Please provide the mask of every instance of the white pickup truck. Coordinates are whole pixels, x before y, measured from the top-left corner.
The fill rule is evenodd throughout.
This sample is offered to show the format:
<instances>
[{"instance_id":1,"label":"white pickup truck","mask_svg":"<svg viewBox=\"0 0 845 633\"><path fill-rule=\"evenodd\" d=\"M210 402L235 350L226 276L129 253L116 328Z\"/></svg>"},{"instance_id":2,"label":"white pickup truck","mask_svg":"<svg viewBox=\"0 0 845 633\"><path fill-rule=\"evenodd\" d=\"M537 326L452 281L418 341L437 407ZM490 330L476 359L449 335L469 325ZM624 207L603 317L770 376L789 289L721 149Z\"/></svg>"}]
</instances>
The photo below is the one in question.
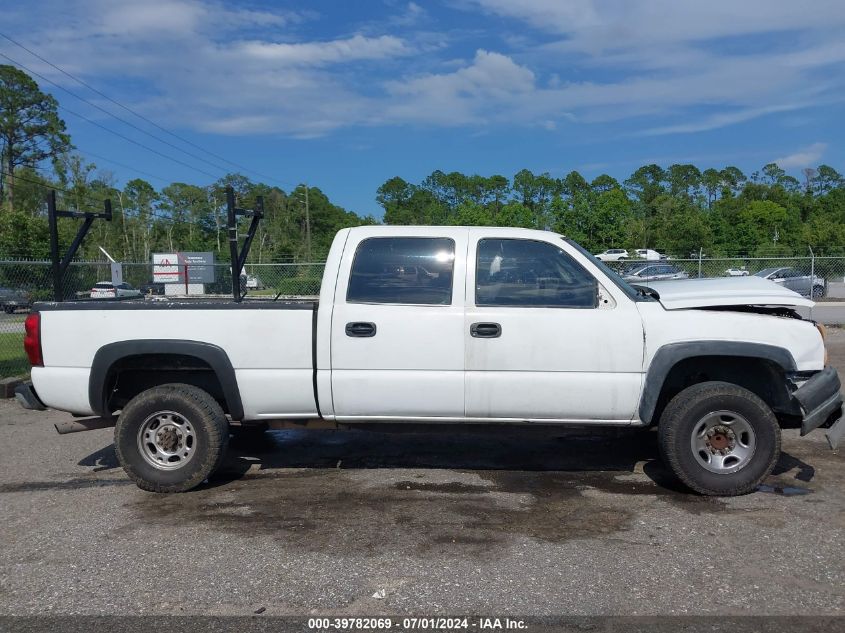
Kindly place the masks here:
<instances>
[{"instance_id":1,"label":"white pickup truck","mask_svg":"<svg viewBox=\"0 0 845 633\"><path fill-rule=\"evenodd\" d=\"M26 322L25 346L32 365L31 380L17 395L25 407L60 409L114 426L117 455L128 475L143 489L164 492L186 491L202 483L223 461L231 430L280 421L351 427L439 425L446 433L450 425L573 425L583 427L656 427L663 460L684 484L701 494L730 495L751 492L772 470L780 451L780 426L801 426L802 434L824 425L833 447L845 432L838 374L826 364L824 329L793 311L812 302L769 281L753 277L660 282L633 288L575 242L550 232L508 228L374 226L340 230L328 255L319 301L87 301L37 304Z\"/></svg>"}]
</instances>

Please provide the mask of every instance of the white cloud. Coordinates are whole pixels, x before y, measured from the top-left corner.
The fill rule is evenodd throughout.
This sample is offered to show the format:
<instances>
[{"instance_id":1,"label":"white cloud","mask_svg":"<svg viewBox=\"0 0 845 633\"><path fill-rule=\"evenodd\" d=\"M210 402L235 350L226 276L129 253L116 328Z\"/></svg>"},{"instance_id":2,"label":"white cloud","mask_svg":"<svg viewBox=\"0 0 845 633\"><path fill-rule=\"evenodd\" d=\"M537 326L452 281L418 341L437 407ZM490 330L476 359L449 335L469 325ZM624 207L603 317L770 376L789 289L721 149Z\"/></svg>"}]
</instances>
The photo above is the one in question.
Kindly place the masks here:
<instances>
[{"instance_id":1,"label":"white cloud","mask_svg":"<svg viewBox=\"0 0 845 633\"><path fill-rule=\"evenodd\" d=\"M240 51L250 58L272 61L284 64L315 65L373 59L389 58L410 53L411 49L399 38L387 35L371 38L356 35L351 38L331 41L296 43L275 43L256 41L245 42L239 45Z\"/></svg>"},{"instance_id":2,"label":"white cloud","mask_svg":"<svg viewBox=\"0 0 845 633\"><path fill-rule=\"evenodd\" d=\"M472 6L507 19L504 29L517 24L521 37L499 32L509 52L495 51L489 43L466 60L466 40L461 49L447 47L450 35L413 27L420 20L431 26L438 16L414 2L392 4L398 15L332 35L306 37L300 24L317 17L301 11L252 10L217 0L95 0L79 4L59 0L32 0L29 10L4 13L8 31L66 69L103 87L118 86L127 92L113 94L165 124L227 134L321 135L342 127L384 125L466 126L480 130L490 124L535 126L564 134L568 123L587 124L626 120L643 126L642 136L701 132L845 98L845 79L836 71L845 59L845 46L840 35L845 24L839 1L817 0L812 9L793 4L770 7L766 0L696 3L667 0L462 0L462 7ZM69 79L1 41L0 50L65 86ZM724 38L788 32L789 36L753 49L724 45ZM49 28L37 18L52 15Z\"/></svg>"},{"instance_id":3,"label":"white cloud","mask_svg":"<svg viewBox=\"0 0 845 633\"><path fill-rule=\"evenodd\" d=\"M417 3L413 2L408 2L404 8L403 12L389 19L390 24L394 26L405 27L411 26L417 24L428 17L427 11Z\"/></svg>"},{"instance_id":4,"label":"white cloud","mask_svg":"<svg viewBox=\"0 0 845 633\"><path fill-rule=\"evenodd\" d=\"M472 0L476 5L489 12L523 21L540 30L567 36L568 47L572 50L596 54L603 51L658 46L670 43L689 43L734 36L776 32L793 32L805 29L834 29L845 25L845 17L840 0L815 0L810 8L802 3L779 2L774 6L770 0L710 0L706 2L686 2L675 0L542 0Z\"/></svg>"},{"instance_id":5,"label":"white cloud","mask_svg":"<svg viewBox=\"0 0 845 633\"><path fill-rule=\"evenodd\" d=\"M759 108L748 108L737 111L719 113L697 120L693 120L683 123L658 127L650 128L636 134L638 136L647 136L697 132L710 130L751 120L769 114L789 111L806 107L807 104L785 104L778 106L771 106Z\"/></svg>"},{"instance_id":6,"label":"white cloud","mask_svg":"<svg viewBox=\"0 0 845 633\"><path fill-rule=\"evenodd\" d=\"M395 121L431 122L448 125L476 124L489 114L488 109L495 110L510 101L519 101L535 91L535 78L532 71L515 63L509 56L478 49L472 62L452 72L419 76L402 81L392 81L387 84L388 93L395 98L387 104L385 119Z\"/></svg>"},{"instance_id":7,"label":"white cloud","mask_svg":"<svg viewBox=\"0 0 845 633\"><path fill-rule=\"evenodd\" d=\"M827 143L817 142L806 147L791 154L777 158L772 161L784 169L790 169L808 167L818 165L828 146Z\"/></svg>"}]
</instances>

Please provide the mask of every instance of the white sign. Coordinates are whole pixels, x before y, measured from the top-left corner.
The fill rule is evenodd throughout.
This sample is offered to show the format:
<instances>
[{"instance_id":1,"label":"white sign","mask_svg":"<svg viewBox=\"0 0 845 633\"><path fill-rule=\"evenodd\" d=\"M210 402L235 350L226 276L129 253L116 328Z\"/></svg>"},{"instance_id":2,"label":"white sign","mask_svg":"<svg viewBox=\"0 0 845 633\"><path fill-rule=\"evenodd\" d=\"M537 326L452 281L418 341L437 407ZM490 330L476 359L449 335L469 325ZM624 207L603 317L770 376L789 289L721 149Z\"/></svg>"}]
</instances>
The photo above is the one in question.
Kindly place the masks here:
<instances>
[{"instance_id":1,"label":"white sign","mask_svg":"<svg viewBox=\"0 0 845 633\"><path fill-rule=\"evenodd\" d=\"M153 281L159 283L178 283L184 281L182 268L179 263L179 258L177 253L158 253L153 255Z\"/></svg>"},{"instance_id":2,"label":"white sign","mask_svg":"<svg viewBox=\"0 0 845 633\"><path fill-rule=\"evenodd\" d=\"M110 263L111 270L111 274L112 282L115 286L123 283L122 268L122 264L114 262Z\"/></svg>"}]
</instances>

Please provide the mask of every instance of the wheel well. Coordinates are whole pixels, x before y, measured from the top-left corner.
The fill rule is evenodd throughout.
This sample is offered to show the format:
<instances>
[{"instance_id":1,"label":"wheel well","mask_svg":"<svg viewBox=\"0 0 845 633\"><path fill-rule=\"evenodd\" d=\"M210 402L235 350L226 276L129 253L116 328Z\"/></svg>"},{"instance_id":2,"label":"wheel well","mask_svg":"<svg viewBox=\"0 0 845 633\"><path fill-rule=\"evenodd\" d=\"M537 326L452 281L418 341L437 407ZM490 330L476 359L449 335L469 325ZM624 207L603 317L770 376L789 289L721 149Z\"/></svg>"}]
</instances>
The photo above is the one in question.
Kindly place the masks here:
<instances>
[{"instance_id":1,"label":"wheel well","mask_svg":"<svg viewBox=\"0 0 845 633\"><path fill-rule=\"evenodd\" d=\"M699 383L711 381L721 381L731 383L747 389L762 399L775 413L782 422L800 414L796 409L788 390L785 370L778 364L768 359L742 356L699 356L682 359L671 367L662 384L652 418L650 423L657 424L665 407L673 397L688 387Z\"/></svg>"},{"instance_id":2,"label":"wheel well","mask_svg":"<svg viewBox=\"0 0 845 633\"><path fill-rule=\"evenodd\" d=\"M150 388L169 383L177 383L193 385L209 393L221 406L225 412L229 413L224 391L216 372L206 361L191 355L151 353L126 356L116 361L106 372L104 391L107 399L107 409L112 412L123 408L133 397Z\"/></svg>"}]
</instances>

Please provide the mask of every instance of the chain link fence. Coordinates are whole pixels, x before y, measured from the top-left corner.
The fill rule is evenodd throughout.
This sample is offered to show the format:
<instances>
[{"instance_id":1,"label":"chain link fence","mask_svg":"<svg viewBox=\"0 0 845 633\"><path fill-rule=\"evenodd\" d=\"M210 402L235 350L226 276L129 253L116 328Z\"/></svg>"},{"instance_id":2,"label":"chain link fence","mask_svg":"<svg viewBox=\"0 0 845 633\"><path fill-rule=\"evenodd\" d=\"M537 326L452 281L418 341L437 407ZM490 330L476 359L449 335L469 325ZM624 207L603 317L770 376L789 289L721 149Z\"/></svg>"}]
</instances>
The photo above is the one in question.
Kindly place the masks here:
<instances>
[{"instance_id":1,"label":"chain link fence","mask_svg":"<svg viewBox=\"0 0 845 633\"><path fill-rule=\"evenodd\" d=\"M752 275L764 276L805 296L811 296L818 301L845 301L845 257L701 258L696 259L626 260L605 262L632 283L645 283L656 280L732 277ZM24 320L34 302L53 300L51 264L46 261L0 260L0 377L26 374L28 366L23 350ZM231 267L226 263L204 266L212 269L213 274L194 263L178 273L180 281L188 278L189 283L166 284L155 280L151 263L122 263L122 278L127 287L115 290L121 299L160 300L202 292L205 297L232 298ZM239 285L247 297L259 299L315 297L319 294L324 262L313 263L247 264ZM90 300L94 286L110 285L111 269L109 262L72 262L64 276L62 291L65 300ZM215 280L198 287L190 283L191 279L203 277ZM103 286L94 298L105 298L112 290Z\"/></svg>"},{"instance_id":2,"label":"chain link fence","mask_svg":"<svg viewBox=\"0 0 845 633\"><path fill-rule=\"evenodd\" d=\"M833 300L845 300L845 257L767 257L763 258L733 257L729 258L663 259L651 261L635 260L605 261L607 265L631 283L645 283L657 280L734 277L754 275L772 280L802 295L818 301Z\"/></svg>"}]
</instances>

